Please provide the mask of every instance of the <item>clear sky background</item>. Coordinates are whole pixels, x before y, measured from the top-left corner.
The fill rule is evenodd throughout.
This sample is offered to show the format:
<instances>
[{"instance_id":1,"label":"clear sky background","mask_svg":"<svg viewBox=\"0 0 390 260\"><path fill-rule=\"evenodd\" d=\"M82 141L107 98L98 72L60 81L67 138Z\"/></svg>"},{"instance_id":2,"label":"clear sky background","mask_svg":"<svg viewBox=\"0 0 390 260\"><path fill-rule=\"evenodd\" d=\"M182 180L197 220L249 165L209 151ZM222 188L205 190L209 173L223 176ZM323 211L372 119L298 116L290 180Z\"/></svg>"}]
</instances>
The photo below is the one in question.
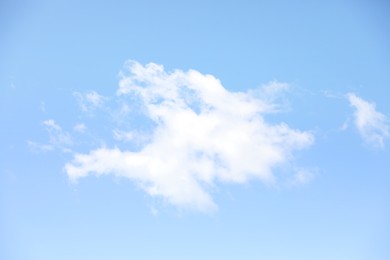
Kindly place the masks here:
<instances>
[{"instance_id":1,"label":"clear sky background","mask_svg":"<svg viewBox=\"0 0 390 260\"><path fill-rule=\"evenodd\" d=\"M390 258L390 123L390 4L386 1L119 1L3 1L0 7L0 259L27 260L75 259L319 259L384 260Z\"/></svg>"}]
</instances>

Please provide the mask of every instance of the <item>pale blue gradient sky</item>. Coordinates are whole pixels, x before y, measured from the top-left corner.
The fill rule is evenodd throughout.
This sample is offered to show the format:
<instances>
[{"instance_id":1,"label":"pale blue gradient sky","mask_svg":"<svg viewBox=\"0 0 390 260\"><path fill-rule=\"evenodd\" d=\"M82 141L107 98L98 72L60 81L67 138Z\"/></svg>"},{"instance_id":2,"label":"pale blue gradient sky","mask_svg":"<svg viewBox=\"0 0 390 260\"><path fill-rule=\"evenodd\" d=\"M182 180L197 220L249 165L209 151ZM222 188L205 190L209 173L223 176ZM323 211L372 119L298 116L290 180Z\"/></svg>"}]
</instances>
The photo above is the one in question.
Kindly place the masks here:
<instances>
[{"instance_id":1,"label":"pale blue gradient sky","mask_svg":"<svg viewBox=\"0 0 390 260\"><path fill-rule=\"evenodd\" d=\"M386 137L382 148L364 141L354 124L353 110L345 94L352 93L376 105L376 110L389 118L390 54L390 5L385 1L226 1L82 1L6 1L0 4L0 259L32 260L67 259L239 259L390 259L390 162L389 141ZM295 154L294 166L312 170L316 174L311 181L302 185L266 185L257 179L243 185L216 182L212 196L219 209L210 214L178 208L159 197L151 197L131 180L109 176L83 178L76 184L71 183L63 167L72 160L74 153L85 153L102 146L110 148L120 144L113 141L111 130L127 124L113 120L112 113L121 104L116 95L123 65L129 58L144 64L151 62L164 65L166 71L194 69L204 74L210 74L219 79L227 90L245 92L273 81L284 82L292 87L279 101L286 105L283 112L264 116L268 122L285 122L292 128L311 132L316 140L311 146ZM88 114L81 110L75 93L85 93L93 91L108 97L107 106ZM64 149L64 143L52 144L43 122L52 118L74 141ZM78 123L86 124L88 131L83 134L72 129ZM30 142L53 145L51 151L32 146ZM348 128L341 130L346 121Z\"/></svg>"}]
</instances>

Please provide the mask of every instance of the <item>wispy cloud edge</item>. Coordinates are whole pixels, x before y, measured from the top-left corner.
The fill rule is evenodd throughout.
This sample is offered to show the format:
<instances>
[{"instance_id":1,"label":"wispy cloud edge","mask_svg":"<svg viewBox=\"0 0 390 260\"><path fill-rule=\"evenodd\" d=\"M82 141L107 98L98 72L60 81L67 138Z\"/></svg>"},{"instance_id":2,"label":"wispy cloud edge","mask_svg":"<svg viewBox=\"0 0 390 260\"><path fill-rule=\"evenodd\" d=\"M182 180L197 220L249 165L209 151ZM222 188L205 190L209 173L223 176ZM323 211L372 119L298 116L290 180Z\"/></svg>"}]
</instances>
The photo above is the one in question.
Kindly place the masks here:
<instances>
[{"instance_id":1,"label":"wispy cloud edge","mask_svg":"<svg viewBox=\"0 0 390 260\"><path fill-rule=\"evenodd\" d=\"M354 93L348 93L346 96L350 104L354 109L354 124L363 140L368 144L375 147L383 148L385 140L390 137L389 127L388 122L388 118L383 114L377 111L375 103L369 102L358 96Z\"/></svg>"}]
</instances>

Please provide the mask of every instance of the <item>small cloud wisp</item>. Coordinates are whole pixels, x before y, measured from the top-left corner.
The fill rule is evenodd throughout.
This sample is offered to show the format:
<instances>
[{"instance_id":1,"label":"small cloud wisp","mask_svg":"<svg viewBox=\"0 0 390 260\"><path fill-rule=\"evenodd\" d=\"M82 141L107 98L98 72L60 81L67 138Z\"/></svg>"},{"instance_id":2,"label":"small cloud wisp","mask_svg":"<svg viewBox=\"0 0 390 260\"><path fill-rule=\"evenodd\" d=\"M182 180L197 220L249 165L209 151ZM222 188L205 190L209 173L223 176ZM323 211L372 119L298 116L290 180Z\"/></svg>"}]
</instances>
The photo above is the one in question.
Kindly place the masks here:
<instances>
[{"instance_id":1,"label":"small cloud wisp","mask_svg":"<svg viewBox=\"0 0 390 260\"><path fill-rule=\"evenodd\" d=\"M390 134L389 129L388 120L386 116L376 110L376 105L365 100L353 93L348 93L347 97L351 106L355 109L354 114L354 123L361 136L366 143L375 147L383 148L385 139L389 138Z\"/></svg>"}]
</instances>

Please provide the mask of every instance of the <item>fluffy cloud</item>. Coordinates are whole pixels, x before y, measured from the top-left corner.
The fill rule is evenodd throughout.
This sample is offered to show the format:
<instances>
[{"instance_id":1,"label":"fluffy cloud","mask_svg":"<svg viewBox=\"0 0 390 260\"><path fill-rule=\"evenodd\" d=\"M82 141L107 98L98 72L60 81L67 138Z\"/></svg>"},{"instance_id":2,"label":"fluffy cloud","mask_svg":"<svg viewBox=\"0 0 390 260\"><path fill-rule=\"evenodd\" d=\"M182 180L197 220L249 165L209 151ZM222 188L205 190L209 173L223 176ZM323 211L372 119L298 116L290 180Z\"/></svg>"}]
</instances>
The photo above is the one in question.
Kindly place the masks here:
<instances>
[{"instance_id":1,"label":"fluffy cloud","mask_svg":"<svg viewBox=\"0 0 390 260\"><path fill-rule=\"evenodd\" d=\"M136 62L132 61L127 63L126 70L121 73L121 78L117 94L118 98L126 98L138 106L144 117L138 124L145 125L147 121L151 129L149 138L145 138L139 150L122 150L118 148L101 147L84 154L75 154L73 160L65 165L65 169L70 179L74 181L92 174L97 175L110 174L131 179L152 196L159 196L175 206L202 211L211 211L218 208L210 195L218 182L235 183L244 183L256 178L268 184L276 181L275 168L292 160L294 151L310 146L313 142L313 137L310 133L293 129L284 123L272 124L266 122L263 115L274 111L275 105L249 92L230 92L223 87L218 79L210 75L205 75L195 70L166 72L161 65L151 63L144 66ZM135 125L133 130L113 130L114 137L118 140L132 141L140 130ZM272 82L273 86L269 86L264 90L273 94L287 88L287 85ZM309 175L306 173L299 176L301 183L307 180Z\"/></svg>"},{"instance_id":2,"label":"fluffy cloud","mask_svg":"<svg viewBox=\"0 0 390 260\"><path fill-rule=\"evenodd\" d=\"M354 114L354 123L359 132L361 136L367 143L376 147L384 147L384 140L390 136L389 129L387 122L388 120L385 115L377 111L374 103L370 103L359 97L353 93L348 93L347 97L351 106L355 109Z\"/></svg>"}]
</instances>

